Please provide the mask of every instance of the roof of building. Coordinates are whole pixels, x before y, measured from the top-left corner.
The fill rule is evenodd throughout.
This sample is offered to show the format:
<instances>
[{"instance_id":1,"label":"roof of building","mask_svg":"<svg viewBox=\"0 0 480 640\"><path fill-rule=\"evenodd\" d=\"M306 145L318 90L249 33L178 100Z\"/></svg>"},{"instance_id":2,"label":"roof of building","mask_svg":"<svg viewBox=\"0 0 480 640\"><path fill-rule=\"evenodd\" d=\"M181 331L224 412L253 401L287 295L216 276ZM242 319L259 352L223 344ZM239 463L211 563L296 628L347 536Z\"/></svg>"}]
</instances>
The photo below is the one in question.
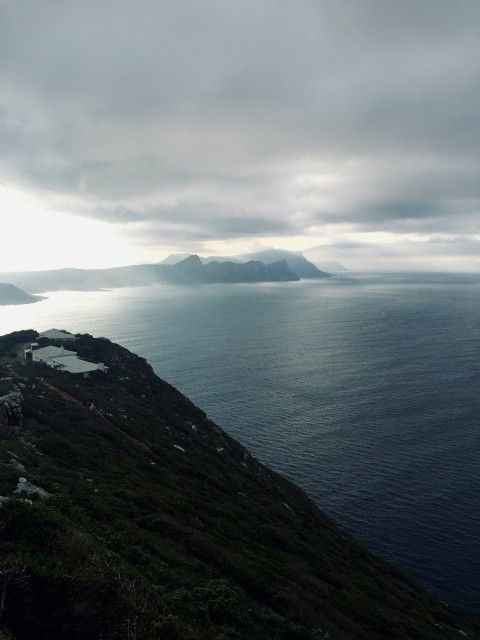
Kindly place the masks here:
<instances>
[{"instance_id":1,"label":"roof of building","mask_svg":"<svg viewBox=\"0 0 480 640\"><path fill-rule=\"evenodd\" d=\"M39 356L43 359L60 358L71 356L76 356L76 352L65 349L63 347L47 346L42 348L33 350L33 356Z\"/></svg>"},{"instance_id":2,"label":"roof of building","mask_svg":"<svg viewBox=\"0 0 480 640\"><path fill-rule=\"evenodd\" d=\"M74 356L65 356L67 357L54 358L50 361L54 364L62 365L62 370L66 371L70 373L85 373L98 370L98 364L92 363L78 358Z\"/></svg>"},{"instance_id":3,"label":"roof of building","mask_svg":"<svg viewBox=\"0 0 480 640\"><path fill-rule=\"evenodd\" d=\"M58 340L75 340L76 338L74 335L67 332L64 332L54 328L43 332L39 334L39 338L46 338Z\"/></svg>"}]
</instances>

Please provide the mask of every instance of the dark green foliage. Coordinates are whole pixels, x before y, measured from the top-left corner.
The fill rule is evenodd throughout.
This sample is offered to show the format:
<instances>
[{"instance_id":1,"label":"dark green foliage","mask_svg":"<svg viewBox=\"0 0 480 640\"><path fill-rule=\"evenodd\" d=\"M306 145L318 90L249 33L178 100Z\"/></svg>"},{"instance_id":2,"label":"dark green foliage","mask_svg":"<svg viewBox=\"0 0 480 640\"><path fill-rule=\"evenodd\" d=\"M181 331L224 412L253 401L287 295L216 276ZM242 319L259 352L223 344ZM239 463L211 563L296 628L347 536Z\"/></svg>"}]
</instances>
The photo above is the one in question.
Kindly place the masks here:
<instances>
[{"instance_id":1,"label":"dark green foliage","mask_svg":"<svg viewBox=\"0 0 480 640\"><path fill-rule=\"evenodd\" d=\"M374 557L326 516L299 489L253 459L245 448L228 436L177 390L156 377L147 362L105 339L80 336L74 347L83 358L104 362L110 370L85 379L31 364L17 369L24 382L24 425L20 428L3 428L0 441L0 495L12 496L20 473L8 464L14 454L24 465L27 479L50 492L51 498L31 504L12 499L0 507L0 575L9 579L0 627L15 640L114 639L120 638L198 640L323 640L327 631L331 640L408 640L438 640L456 637L460 628L471 638L480 638L480 626L454 613L392 566ZM68 395L66 399L42 384L39 376ZM95 411L84 407L85 400L93 402Z\"/></svg>"},{"instance_id":2,"label":"dark green foliage","mask_svg":"<svg viewBox=\"0 0 480 640\"><path fill-rule=\"evenodd\" d=\"M17 354L16 349L18 347L25 343L28 343L36 340L38 333L33 330L23 330L10 333L0 337L0 357L7 356L11 358L15 358Z\"/></svg>"}]
</instances>

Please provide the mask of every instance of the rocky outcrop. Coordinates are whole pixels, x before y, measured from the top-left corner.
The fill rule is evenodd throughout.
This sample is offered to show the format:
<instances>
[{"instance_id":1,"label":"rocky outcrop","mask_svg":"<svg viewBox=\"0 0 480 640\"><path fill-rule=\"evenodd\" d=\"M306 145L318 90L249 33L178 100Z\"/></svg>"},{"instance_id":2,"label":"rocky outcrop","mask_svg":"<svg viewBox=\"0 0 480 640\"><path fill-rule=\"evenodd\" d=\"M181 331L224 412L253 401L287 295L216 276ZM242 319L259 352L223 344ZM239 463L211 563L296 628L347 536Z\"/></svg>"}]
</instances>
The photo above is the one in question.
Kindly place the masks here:
<instances>
[{"instance_id":1,"label":"rocky outcrop","mask_svg":"<svg viewBox=\"0 0 480 640\"><path fill-rule=\"evenodd\" d=\"M20 426L23 420L22 407L23 396L19 390L13 390L0 398L0 425L15 425Z\"/></svg>"},{"instance_id":2,"label":"rocky outcrop","mask_svg":"<svg viewBox=\"0 0 480 640\"><path fill-rule=\"evenodd\" d=\"M16 494L25 493L28 498L37 497L41 499L47 499L51 494L45 490L30 482L24 477L20 477L18 481L17 488L13 493Z\"/></svg>"}]
</instances>

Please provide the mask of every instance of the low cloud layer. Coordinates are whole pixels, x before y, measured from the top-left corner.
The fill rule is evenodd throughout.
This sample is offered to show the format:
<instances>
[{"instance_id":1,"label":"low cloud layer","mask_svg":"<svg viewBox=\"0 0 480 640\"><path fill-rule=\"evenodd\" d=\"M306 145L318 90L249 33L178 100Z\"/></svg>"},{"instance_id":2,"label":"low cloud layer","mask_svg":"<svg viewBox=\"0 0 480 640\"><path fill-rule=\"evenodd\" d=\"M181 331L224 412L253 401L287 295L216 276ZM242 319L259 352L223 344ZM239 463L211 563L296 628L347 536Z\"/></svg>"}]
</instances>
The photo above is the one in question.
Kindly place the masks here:
<instances>
[{"instance_id":1,"label":"low cloud layer","mask_svg":"<svg viewBox=\"0 0 480 640\"><path fill-rule=\"evenodd\" d=\"M0 0L0 182L34 194L55 210L103 221L120 229L141 249L203 250L242 243L271 244L309 249L311 256L343 259L348 265L439 266L480 269L480 82L480 4L475 0L385 2L381 0L312 0L232 3L223 0L156 2L152 0L67 3ZM356 251L339 250L342 242L363 248Z\"/></svg>"}]
</instances>

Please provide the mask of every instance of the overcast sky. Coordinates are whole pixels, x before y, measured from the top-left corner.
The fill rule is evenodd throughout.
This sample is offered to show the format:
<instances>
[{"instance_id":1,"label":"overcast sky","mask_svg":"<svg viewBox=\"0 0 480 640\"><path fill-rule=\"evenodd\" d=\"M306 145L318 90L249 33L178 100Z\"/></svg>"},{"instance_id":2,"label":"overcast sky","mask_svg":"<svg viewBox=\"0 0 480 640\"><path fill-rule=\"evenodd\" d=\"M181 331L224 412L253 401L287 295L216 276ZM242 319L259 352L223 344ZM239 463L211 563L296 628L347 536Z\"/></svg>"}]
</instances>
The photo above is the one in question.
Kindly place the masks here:
<instances>
[{"instance_id":1,"label":"overcast sky","mask_svg":"<svg viewBox=\"0 0 480 640\"><path fill-rule=\"evenodd\" d=\"M80 2L0 0L0 185L1 233L0 270L73 266L100 266L156 261L173 251L226 255L272 246L302 250L315 261L338 260L350 268L412 268L480 271L480 1L472 0L84 0Z\"/></svg>"}]
</instances>

